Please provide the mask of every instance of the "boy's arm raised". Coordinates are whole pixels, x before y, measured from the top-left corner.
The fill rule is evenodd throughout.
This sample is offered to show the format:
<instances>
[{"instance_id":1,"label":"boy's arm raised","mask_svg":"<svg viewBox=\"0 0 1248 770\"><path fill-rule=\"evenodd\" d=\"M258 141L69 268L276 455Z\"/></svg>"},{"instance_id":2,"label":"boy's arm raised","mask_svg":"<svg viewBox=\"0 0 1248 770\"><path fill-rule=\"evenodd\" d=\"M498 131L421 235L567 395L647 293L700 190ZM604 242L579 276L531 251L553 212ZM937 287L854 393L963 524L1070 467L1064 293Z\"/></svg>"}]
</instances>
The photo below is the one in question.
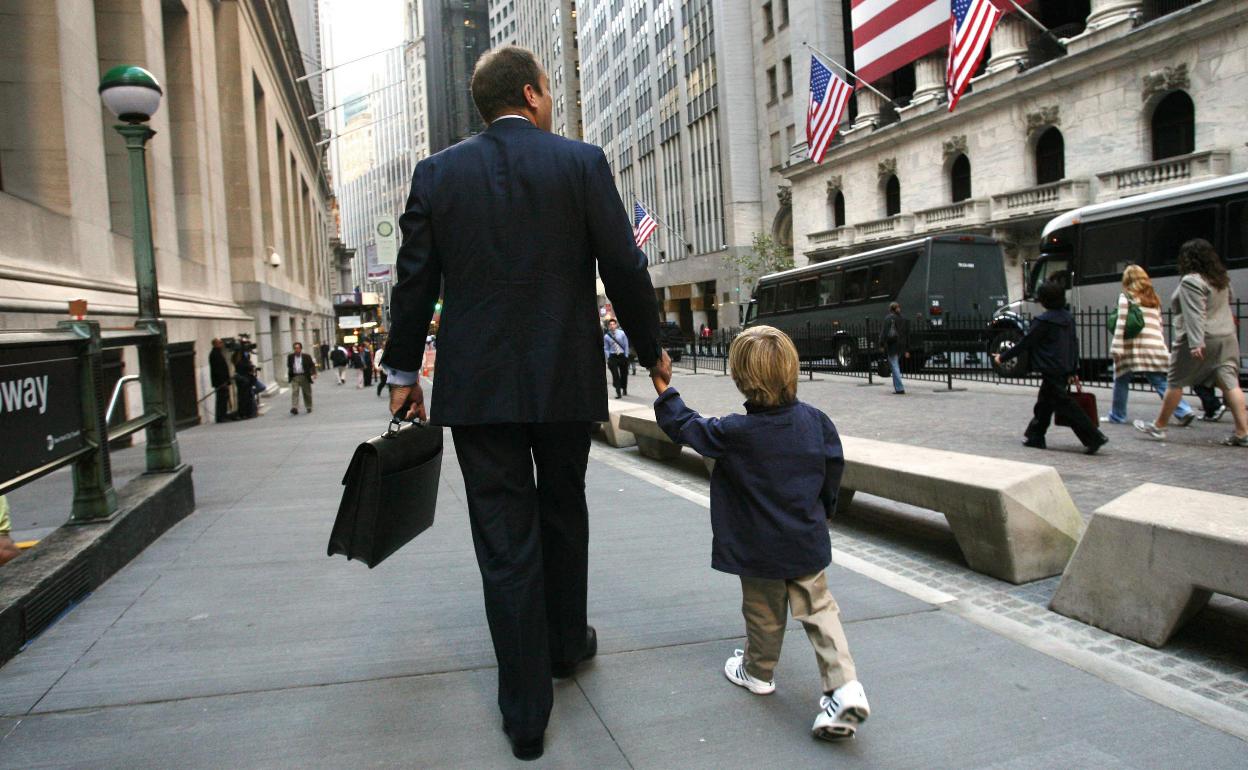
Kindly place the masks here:
<instances>
[{"instance_id":1,"label":"boy's arm raised","mask_svg":"<svg viewBox=\"0 0 1248 770\"><path fill-rule=\"evenodd\" d=\"M675 388L667 387L655 402L654 407L659 426L674 442L689 446L704 457L717 458L722 457L725 451L726 438L721 419L704 417L688 407L683 401Z\"/></svg>"}]
</instances>

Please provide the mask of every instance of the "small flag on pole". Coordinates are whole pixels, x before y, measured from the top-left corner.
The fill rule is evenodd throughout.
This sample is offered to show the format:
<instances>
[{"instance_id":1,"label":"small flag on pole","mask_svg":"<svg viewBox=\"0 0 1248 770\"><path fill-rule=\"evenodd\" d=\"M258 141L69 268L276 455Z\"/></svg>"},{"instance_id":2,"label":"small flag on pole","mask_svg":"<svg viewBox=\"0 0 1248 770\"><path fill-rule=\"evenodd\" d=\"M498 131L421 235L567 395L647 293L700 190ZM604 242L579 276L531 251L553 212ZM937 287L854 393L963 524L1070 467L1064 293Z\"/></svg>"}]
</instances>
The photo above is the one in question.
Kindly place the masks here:
<instances>
[{"instance_id":1,"label":"small flag on pole","mask_svg":"<svg viewBox=\"0 0 1248 770\"><path fill-rule=\"evenodd\" d=\"M821 162L841 120L842 114L854 89L849 84L837 76L816 57L811 58L810 97L806 130L808 153L809 158L817 164Z\"/></svg>"},{"instance_id":2,"label":"small flag on pole","mask_svg":"<svg viewBox=\"0 0 1248 770\"><path fill-rule=\"evenodd\" d=\"M658 224L654 218L644 209L640 203L635 201L634 216L635 223L634 234L638 248L642 247L657 228Z\"/></svg>"},{"instance_id":3,"label":"small flag on pole","mask_svg":"<svg viewBox=\"0 0 1248 770\"><path fill-rule=\"evenodd\" d=\"M950 29L946 79L949 107L949 112L953 110L984 55L994 29L1003 12L989 0L952 0L952 23Z\"/></svg>"}]
</instances>

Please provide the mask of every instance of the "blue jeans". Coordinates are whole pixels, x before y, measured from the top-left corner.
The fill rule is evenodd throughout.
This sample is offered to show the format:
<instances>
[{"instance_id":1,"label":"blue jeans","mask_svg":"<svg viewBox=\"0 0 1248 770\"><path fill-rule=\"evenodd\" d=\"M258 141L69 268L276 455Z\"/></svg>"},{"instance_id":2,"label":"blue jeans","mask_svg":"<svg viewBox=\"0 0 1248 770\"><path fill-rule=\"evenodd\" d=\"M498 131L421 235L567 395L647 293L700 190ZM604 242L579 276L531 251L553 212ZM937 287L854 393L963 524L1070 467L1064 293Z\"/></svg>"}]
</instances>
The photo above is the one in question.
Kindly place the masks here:
<instances>
[{"instance_id":1,"label":"blue jeans","mask_svg":"<svg viewBox=\"0 0 1248 770\"><path fill-rule=\"evenodd\" d=\"M1128 422L1126 413L1131 373L1129 372L1120 376L1116 376L1114 380L1111 410L1109 414L1109 422L1120 423ZM1159 395L1164 398L1167 387L1166 374L1158 372L1140 372ZM1191 407L1181 399L1173 416L1180 419L1193 411Z\"/></svg>"},{"instance_id":2,"label":"blue jeans","mask_svg":"<svg viewBox=\"0 0 1248 770\"><path fill-rule=\"evenodd\" d=\"M901 375L899 360L899 354L890 354L887 357L891 368L893 388L897 392L904 392L904 386Z\"/></svg>"}]
</instances>

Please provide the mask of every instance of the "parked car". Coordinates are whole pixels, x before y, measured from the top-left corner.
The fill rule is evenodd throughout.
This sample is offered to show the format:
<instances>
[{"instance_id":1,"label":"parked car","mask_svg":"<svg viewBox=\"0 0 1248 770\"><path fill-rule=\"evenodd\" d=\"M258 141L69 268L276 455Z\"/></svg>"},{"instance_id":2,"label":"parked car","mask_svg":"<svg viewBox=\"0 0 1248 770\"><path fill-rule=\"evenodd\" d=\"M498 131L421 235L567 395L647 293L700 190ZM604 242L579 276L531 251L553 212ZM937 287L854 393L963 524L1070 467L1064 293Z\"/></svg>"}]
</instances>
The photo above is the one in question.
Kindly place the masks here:
<instances>
[{"instance_id":1,"label":"parked car","mask_svg":"<svg viewBox=\"0 0 1248 770\"><path fill-rule=\"evenodd\" d=\"M682 330L677 323L663 320L660 324L660 344L668 353L671 359L676 362L680 361L684 350L689 341L689 337Z\"/></svg>"}]
</instances>

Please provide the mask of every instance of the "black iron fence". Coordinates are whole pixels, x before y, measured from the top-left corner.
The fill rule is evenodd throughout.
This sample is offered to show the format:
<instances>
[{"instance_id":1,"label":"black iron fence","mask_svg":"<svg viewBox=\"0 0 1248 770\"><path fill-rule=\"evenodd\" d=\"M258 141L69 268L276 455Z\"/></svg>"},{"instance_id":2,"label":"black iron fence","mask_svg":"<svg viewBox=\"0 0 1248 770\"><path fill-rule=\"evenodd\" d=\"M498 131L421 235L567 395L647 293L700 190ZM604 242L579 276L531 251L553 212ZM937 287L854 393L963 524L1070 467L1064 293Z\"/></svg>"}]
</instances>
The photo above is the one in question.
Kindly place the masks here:
<instances>
[{"instance_id":1,"label":"black iron fence","mask_svg":"<svg viewBox=\"0 0 1248 770\"><path fill-rule=\"evenodd\" d=\"M991 354L1011 348L1022 337L1022 330L984 317L933 317L907 322L908 354L901 362L904 379L940 383L952 390L954 380L1037 385L1040 379L1023 365L994 365ZM890 377L889 366L879 347L883 318L853 322L808 323L787 330L800 354L803 375L826 374L863 378ZM1111 352L1112 334L1107 325L1113 308L1075 312L1076 329L1080 344L1080 376L1086 386L1111 387L1114 379ZM727 352L740 327L717 329L709 338L688 342L673 366L689 371L727 374ZM1239 334L1241 356L1248 356L1248 303L1239 300L1231 306ZM1162 314L1168 340L1173 337L1173 320L1168 309ZM1133 390L1151 387L1140 377L1131 386ZM1022 317L1023 328L1030 323L1030 317ZM1241 381L1248 372L1241 365Z\"/></svg>"}]
</instances>

